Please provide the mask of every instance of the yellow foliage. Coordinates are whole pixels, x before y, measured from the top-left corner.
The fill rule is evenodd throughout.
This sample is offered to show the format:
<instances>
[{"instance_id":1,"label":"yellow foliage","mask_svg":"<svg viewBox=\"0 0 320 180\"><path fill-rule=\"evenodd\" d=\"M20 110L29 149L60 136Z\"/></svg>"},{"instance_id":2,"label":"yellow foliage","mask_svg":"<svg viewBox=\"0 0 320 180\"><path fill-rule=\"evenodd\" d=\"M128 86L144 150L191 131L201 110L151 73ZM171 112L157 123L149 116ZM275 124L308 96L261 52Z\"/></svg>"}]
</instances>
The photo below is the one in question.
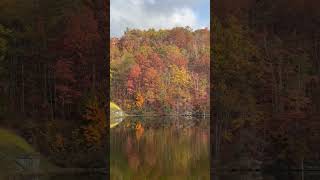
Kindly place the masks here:
<instances>
[{"instance_id":1,"label":"yellow foliage","mask_svg":"<svg viewBox=\"0 0 320 180\"><path fill-rule=\"evenodd\" d=\"M137 107L140 108L143 106L144 102L144 97L140 94L142 93L137 93L136 99L136 103L135 101Z\"/></svg>"},{"instance_id":2,"label":"yellow foliage","mask_svg":"<svg viewBox=\"0 0 320 180\"><path fill-rule=\"evenodd\" d=\"M84 117L89 123L87 126L83 127L84 133L85 138L87 143L92 146L97 147L101 146L102 144L103 137L105 137L107 124L106 123L106 114L104 108L99 106L99 104L97 98L95 97L88 102L86 109L86 113Z\"/></svg>"},{"instance_id":3,"label":"yellow foliage","mask_svg":"<svg viewBox=\"0 0 320 180\"><path fill-rule=\"evenodd\" d=\"M171 72L170 70L172 77L171 75L171 80L174 84L184 87L190 84L191 80L191 78L187 70L183 68L179 68L178 66L174 65L171 66Z\"/></svg>"}]
</instances>

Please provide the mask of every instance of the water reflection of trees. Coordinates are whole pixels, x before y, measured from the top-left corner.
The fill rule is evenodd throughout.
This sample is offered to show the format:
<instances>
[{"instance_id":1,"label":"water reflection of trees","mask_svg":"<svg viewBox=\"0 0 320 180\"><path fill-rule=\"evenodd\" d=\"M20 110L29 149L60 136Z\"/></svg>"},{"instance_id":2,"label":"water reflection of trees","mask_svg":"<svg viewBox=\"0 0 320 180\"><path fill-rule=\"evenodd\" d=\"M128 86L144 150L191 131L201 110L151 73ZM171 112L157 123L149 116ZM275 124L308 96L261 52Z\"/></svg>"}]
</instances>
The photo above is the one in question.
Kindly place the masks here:
<instances>
[{"instance_id":1,"label":"water reflection of trees","mask_svg":"<svg viewBox=\"0 0 320 180\"><path fill-rule=\"evenodd\" d=\"M115 179L126 176L133 178L147 178L168 177L178 179L184 179L187 177L195 176L200 177L203 179L209 179L210 168L209 159L209 128L204 129L200 127L191 126L188 128L177 128L180 126L169 126L157 128L152 127L146 123L135 122L135 125L124 124L112 130L111 135L111 177Z\"/></svg>"}]
</instances>

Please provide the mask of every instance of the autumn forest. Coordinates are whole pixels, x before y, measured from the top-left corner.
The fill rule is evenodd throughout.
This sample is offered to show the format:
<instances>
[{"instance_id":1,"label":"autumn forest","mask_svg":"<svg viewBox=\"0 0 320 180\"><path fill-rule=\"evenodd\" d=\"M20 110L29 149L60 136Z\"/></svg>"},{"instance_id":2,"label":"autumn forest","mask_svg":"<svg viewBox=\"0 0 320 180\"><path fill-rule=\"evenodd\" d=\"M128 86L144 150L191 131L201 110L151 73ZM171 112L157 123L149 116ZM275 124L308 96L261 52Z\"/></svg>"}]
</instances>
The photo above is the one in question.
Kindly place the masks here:
<instances>
[{"instance_id":1,"label":"autumn forest","mask_svg":"<svg viewBox=\"0 0 320 180\"><path fill-rule=\"evenodd\" d=\"M127 112L135 113L178 114L191 113L201 115L210 112L209 101L209 91L210 83L209 79L210 63L210 33L208 29L201 29L194 31L187 27L182 29L178 27L170 30L156 30L152 29L148 30L129 30L120 38L111 38L110 58L111 84L111 100L115 102Z\"/></svg>"},{"instance_id":2,"label":"autumn forest","mask_svg":"<svg viewBox=\"0 0 320 180\"><path fill-rule=\"evenodd\" d=\"M0 122L1 128L5 128L22 137L38 152L47 157L52 163L62 167L103 167L106 163L105 155L106 151L106 113L105 108L107 93L107 83L106 62L102 60L106 58L106 28L100 28L107 23L103 20L106 16L106 9L102 9L104 1L70 1L64 0L58 1L54 0L38 1L2 0L0 4L0 76L1 80L0 89ZM20 152L19 156L29 156L31 152ZM14 147L9 151L15 151ZM0 151L4 149L1 145Z\"/></svg>"},{"instance_id":3,"label":"autumn forest","mask_svg":"<svg viewBox=\"0 0 320 180\"><path fill-rule=\"evenodd\" d=\"M218 173L241 171L268 172L280 171L319 172L320 168L320 13L318 0L217 0L213 2L205 0L192 2L144 0L128 2L139 6L137 13L144 11L138 18L150 14L150 18L145 21L135 19L125 12L119 13L119 9L113 10L118 17L144 24L135 28L128 27L118 36L110 36L109 0L0 0L0 180L4 180L4 172L63 172L92 173L99 176L71 176L64 179L105 179L105 174L111 174L112 179L186 179L190 177L196 179L228 179ZM153 17L168 20L163 13L170 13L179 18L195 18L191 26L178 25L161 27L151 21ZM190 3L188 8L182 9L182 15L166 6L163 2L181 7L181 3ZM203 22L207 21L210 27L194 25L200 14ZM211 4L211 15L202 15ZM141 28L148 23L156 27ZM114 0L114 8L121 3ZM152 12L147 9L154 8L159 11ZM237 175L230 179L240 179Z\"/></svg>"},{"instance_id":4,"label":"autumn forest","mask_svg":"<svg viewBox=\"0 0 320 180\"><path fill-rule=\"evenodd\" d=\"M212 28L213 43L212 50L213 58L212 62L213 90L212 94L213 98L212 102L214 115L211 126L214 132L211 134L213 155L215 166L224 169L239 167L246 168L273 170L291 170L295 169L304 170L312 170L319 168L319 143L320 137L319 130L320 126L319 119L319 20L318 1L309 0L305 1L301 0L292 1L282 0L276 1L240 0L236 2L229 0L215 2L213 10ZM248 168L247 162L253 163Z\"/></svg>"}]
</instances>

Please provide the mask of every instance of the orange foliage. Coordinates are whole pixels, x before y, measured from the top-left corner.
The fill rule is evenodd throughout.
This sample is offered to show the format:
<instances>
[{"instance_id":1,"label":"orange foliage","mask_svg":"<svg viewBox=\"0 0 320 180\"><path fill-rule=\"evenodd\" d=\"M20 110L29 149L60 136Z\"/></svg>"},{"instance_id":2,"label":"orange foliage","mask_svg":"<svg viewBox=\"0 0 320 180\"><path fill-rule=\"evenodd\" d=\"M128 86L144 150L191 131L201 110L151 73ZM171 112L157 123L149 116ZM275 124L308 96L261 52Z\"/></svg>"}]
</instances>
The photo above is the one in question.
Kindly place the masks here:
<instances>
[{"instance_id":1,"label":"orange foliage","mask_svg":"<svg viewBox=\"0 0 320 180\"><path fill-rule=\"evenodd\" d=\"M139 142L144 132L144 129L141 123L139 122L138 122L135 128L136 130L136 137Z\"/></svg>"},{"instance_id":2,"label":"orange foliage","mask_svg":"<svg viewBox=\"0 0 320 180\"><path fill-rule=\"evenodd\" d=\"M141 108L143 106L144 102L144 97L139 93L138 93L136 98L136 102L135 102L137 107Z\"/></svg>"},{"instance_id":3,"label":"orange foliage","mask_svg":"<svg viewBox=\"0 0 320 180\"><path fill-rule=\"evenodd\" d=\"M93 148L97 148L99 147L104 143L103 140L106 133L106 115L103 107L100 107L98 103L97 98L96 97L89 101L89 102L86 108L86 113L84 117L88 122L89 123L87 126L83 127L85 139L89 145L95 147Z\"/></svg>"}]
</instances>

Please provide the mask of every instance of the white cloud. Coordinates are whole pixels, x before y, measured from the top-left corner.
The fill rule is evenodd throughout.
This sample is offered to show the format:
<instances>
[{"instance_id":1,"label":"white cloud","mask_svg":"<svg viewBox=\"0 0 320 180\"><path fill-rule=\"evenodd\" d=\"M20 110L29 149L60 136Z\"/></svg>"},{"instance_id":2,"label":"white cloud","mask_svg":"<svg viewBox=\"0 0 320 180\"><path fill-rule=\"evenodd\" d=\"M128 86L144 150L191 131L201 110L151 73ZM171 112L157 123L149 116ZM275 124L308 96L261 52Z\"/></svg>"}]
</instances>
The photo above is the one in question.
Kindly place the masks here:
<instances>
[{"instance_id":1,"label":"white cloud","mask_svg":"<svg viewBox=\"0 0 320 180\"><path fill-rule=\"evenodd\" d=\"M200 28L199 21L192 7L192 5L198 0L184 0L186 1L178 0L111 0L110 5L110 16L111 36L118 36L122 35L126 28L135 28L144 29L153 28L157 29L164 28L172 28L178 26L189 26L194 29Z\"/></svg>"}]
</instances>

